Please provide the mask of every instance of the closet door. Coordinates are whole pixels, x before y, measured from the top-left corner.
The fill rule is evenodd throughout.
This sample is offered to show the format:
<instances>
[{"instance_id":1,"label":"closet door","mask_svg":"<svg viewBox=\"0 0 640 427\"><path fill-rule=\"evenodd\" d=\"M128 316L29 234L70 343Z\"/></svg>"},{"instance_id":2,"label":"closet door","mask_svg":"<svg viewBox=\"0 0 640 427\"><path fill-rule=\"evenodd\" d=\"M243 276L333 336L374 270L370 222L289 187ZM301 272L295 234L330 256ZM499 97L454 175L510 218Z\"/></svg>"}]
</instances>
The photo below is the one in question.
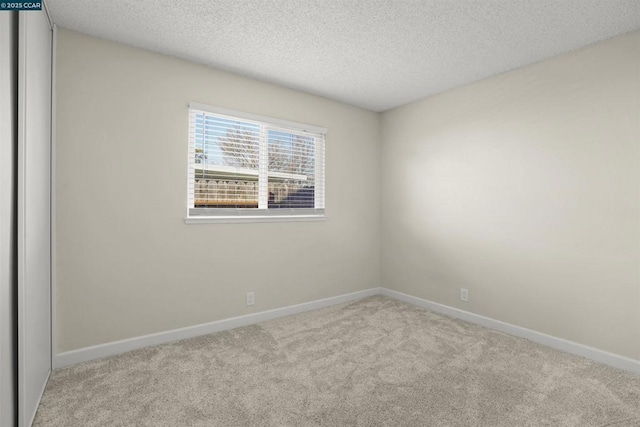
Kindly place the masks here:
<instances>
[{"instance_id":1,"label":"closet door","mask_svg":"<svg viewBox=\"0 0 640 427\"><path fill-rule=\"evenodd\" d=\"M30 427L51 369L51 216L50 212L51 154L51 71L52 31L45 11L20 12L18 30L18 158L17 166L18 180L18 387L18 425Z\"/></svg>"},{"instance_id":2,"label":"closet door","mask_svg":"<svg viewBox=\"0 0 640 427\"><path fill-rule=\"evenodd\" d=\"M5 12L0 14L0 426L14 426L17 415L15 409L17 398L16 390L17 384L17 331L15 302L16 298L15 237L16 218L15 211L15 160L17 89L17 12Z\"/></svg>"}]
</instances>

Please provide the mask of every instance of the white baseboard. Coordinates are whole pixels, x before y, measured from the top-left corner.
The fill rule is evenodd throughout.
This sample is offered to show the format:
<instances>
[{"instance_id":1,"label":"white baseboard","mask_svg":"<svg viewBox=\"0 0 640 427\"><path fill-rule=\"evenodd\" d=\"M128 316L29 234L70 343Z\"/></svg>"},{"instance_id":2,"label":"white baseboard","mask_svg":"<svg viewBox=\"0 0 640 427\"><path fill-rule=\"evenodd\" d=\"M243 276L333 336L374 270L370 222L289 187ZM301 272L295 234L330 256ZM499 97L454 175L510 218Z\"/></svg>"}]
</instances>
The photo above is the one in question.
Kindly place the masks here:
<instances>
[{"instance_id":1,"label":"white baseboard","mask_svg":"<svg viewBox=\"0 0 640 427\"><path fill-rule=\"evenodd\" d=\"M285 316L326 307L366 297L381 294L381 288L373 288L366 290L337 296L285 307L212 322L153 334L98 345L62 353L55 355L53 362L54 369L57 369L142 348L200 336L221 331L249 325Z\"/></svg>"},{"instance_id":2,"label":"white baseboard","mask_svg":"<svg viewBox=\"0 0 640 427\"><path fill-rule=\"evenodd\" d=\"M483 316L434 302L385 288L381 288L381 294L404 302L425 308L446 315L519 337L571 354L583 357L640 375L640 361L615 354L532 330Z\"/></svg>"},{"instance_id":3,"label":"white baseboard","mask_svg":"<svg viewBox=\"0 0 640 427\"><path fill-rule=\"evenodd\" d=\"M640 361L622 356L525 328L462 310L385 288L373 288L366 290L290 306L217 321L99 345L57 354L53 360L54 369L57 369L146 347L195 337L258 323L264 321L330 306L375 295L383 295L446 315L519 337L569 353L640 375Z\"/></svg>"}]
</instances>

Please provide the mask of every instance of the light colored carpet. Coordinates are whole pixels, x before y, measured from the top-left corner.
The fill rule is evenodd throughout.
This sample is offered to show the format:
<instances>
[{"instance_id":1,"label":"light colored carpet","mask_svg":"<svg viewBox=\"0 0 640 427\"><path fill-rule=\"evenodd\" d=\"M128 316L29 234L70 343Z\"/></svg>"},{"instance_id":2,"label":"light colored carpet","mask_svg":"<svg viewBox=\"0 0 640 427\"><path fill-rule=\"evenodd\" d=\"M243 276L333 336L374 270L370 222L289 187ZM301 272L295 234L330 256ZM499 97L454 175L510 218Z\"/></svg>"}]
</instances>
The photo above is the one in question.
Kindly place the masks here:
<instances>
[{"instance_id":1,"label":"light colored carpet","mask_svg":"<svg viewBox=\"0 0 640 427\"><path fill-rule=\"evenodd\" d=\"M370 298L180 342L153 347L53 372L35 419L35 426L431 426L640 426L640 377L456 319L451 319L380 295Z\"/></svg>"}]
</instances>

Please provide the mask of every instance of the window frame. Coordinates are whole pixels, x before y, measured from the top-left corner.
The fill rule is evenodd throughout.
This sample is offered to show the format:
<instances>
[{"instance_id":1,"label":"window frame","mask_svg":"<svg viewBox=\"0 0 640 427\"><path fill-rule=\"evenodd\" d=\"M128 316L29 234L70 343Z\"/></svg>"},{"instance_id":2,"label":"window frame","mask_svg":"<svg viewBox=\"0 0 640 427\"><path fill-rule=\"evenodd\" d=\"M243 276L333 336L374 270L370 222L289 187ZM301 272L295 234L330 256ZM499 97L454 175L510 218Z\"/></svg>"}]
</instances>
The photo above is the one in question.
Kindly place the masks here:
<instances>
[{"instance_id":1,"label":"window frame","mask_svg":"<svg viewBox=\"0 0 640 427\"><path fill-rule=\"evenodd\" d=\"M187 190L187 205L185 223L190 224L209 223L278 222L321 221L326 219L325 208L325 185L326 173L325 160L326 138L327 129L322 127L294 122L195 102L189 102L188 107L188 115ZM315 144L314 153L315 170L314 183L314 208L280 208L276 209L262 208L212 208L194 207L195 179L195 172L196 166L194 129L192 125L192 110L208 113L226 118L246 121L258 124L268 134L269 130L277 130L314 137ZM261 154L268 150L266 137L262 135L260 145ZM268 170L261 168L259 174L267 175ZM259 199L264 198L261 188L258 195Z\"/></svg>"}]
</instances>

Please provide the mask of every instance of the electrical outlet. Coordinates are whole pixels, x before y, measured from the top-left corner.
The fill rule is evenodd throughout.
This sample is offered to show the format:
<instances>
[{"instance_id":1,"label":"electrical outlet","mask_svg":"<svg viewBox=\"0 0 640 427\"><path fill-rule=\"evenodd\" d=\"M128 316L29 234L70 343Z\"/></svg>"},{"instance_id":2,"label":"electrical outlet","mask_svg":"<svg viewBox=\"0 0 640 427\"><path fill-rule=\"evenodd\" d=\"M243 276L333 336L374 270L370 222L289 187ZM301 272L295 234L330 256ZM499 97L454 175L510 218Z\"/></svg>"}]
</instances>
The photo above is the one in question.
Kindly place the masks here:
<instances>
[{"instance_id":1,"label":"electrical outlet","mask_svg":"<svg viewBox=\"0 0 640 427\"><path fill-rule=\"evenodd\" d=\"M247 292L246 295L246 305L249 306L254 305L255 301L255 297L254 292Z\"/></svg>"},{"instance_id":2,"label":"electrical outlet","mask_svg":"<svg viewBox=\"0 0 640 427\"><path fill-rule=\"evenodd\" d=\"M461 288L460 291L460 297L461 301L466 302L470 301L469 300L469 293L468 289Z\"/></svg>"}]
</instances>

